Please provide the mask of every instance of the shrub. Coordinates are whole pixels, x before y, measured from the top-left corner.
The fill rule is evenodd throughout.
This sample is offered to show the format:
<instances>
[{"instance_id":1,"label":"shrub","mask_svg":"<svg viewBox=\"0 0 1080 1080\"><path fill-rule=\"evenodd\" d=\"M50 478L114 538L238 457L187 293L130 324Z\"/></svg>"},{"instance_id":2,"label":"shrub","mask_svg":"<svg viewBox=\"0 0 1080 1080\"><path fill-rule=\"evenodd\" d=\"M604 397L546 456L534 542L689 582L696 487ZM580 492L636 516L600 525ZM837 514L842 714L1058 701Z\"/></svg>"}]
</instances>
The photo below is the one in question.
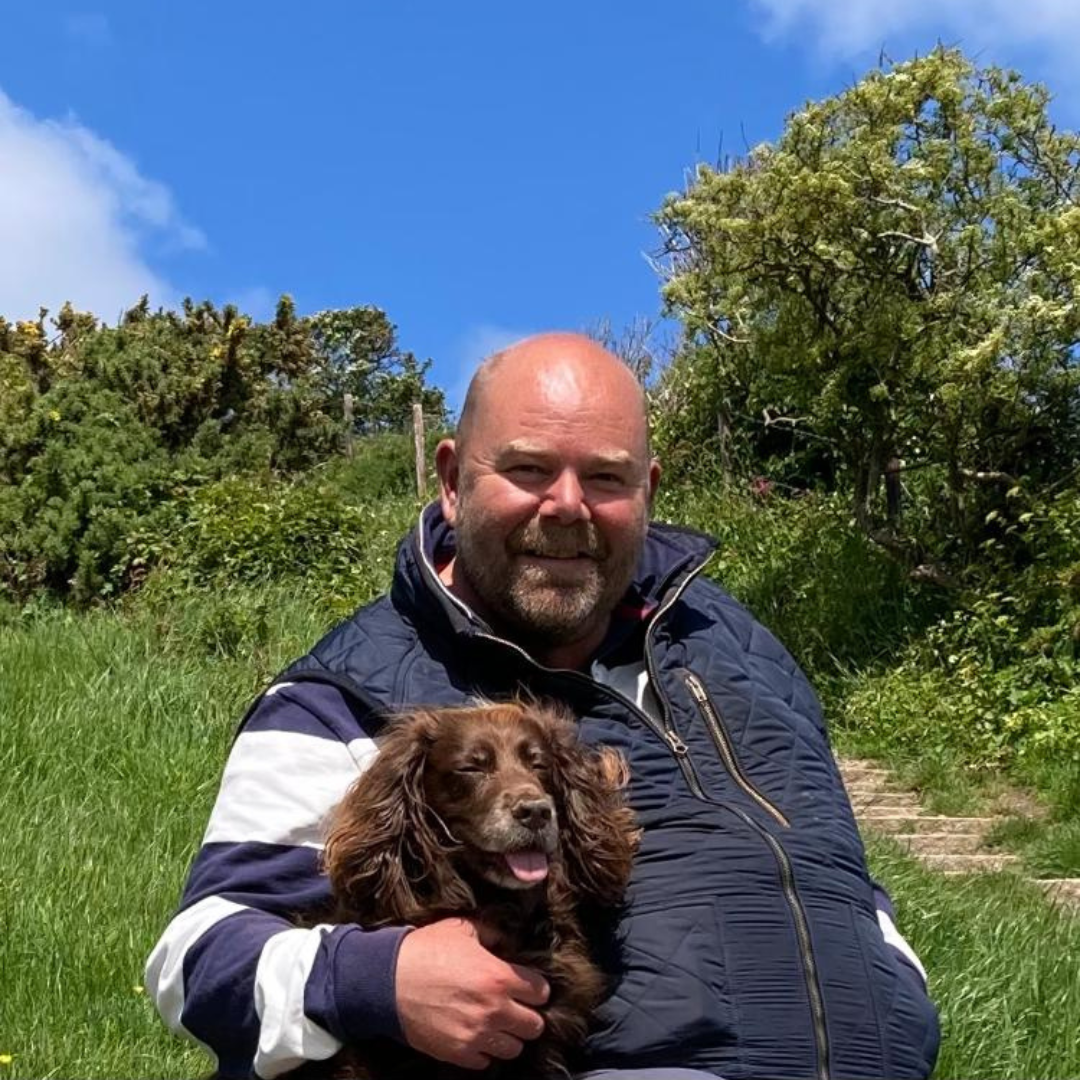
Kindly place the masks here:
<instances>
[{"instance_id":1,"label":"shrub","mask_svg":"<svg viewBox=\"0 0 1080 1080\"><path fill-rule=\"evenodd\" d=\"M76 603L113 592L116 582L114 570L126 553L126 534L163 496L167 486L168 458L152 431L139 420L131 406L117 394L90 384L62 382L38 398L21 424L9 431L3 461L14 482L0 485L0 584L13 596L23 599L38 588L71 594Z\"/></svg>"},{"instance_id":2,"label":"shrub","mask_svg":"<svg viewBox=\"0 0 1080 1080\"><path fill-rule=\"evenodd\" d=\"M199 588L291 582L302 585L321 602L342 614L374 596L389 584L396 541L415 523L416 505L412 500L387 498L364 504L354 503L317 472L309 478L293 481L276 478L229 477L197 488L146 522L144 529L130 537L130 558L124 569L129 578L145 567L160 565L175 586Z\"/></svg>"},{"instance_id":3,"label":"shrub","mask_svg":"<svg viewBox=\"0 0 1080 1080\"><path fill-rule=\"evenodd\" d=\"M891 654L940 609L940 596L907 580L898 567L854 528L840 496L809 492L785 493L779 488L747 483L740 489L706 473L700 481L682 484L662 494L657 507L658 516L695 527L716 537L720 544L708 571L772 630L819 681Z\"/></svg>"}]
</instances>

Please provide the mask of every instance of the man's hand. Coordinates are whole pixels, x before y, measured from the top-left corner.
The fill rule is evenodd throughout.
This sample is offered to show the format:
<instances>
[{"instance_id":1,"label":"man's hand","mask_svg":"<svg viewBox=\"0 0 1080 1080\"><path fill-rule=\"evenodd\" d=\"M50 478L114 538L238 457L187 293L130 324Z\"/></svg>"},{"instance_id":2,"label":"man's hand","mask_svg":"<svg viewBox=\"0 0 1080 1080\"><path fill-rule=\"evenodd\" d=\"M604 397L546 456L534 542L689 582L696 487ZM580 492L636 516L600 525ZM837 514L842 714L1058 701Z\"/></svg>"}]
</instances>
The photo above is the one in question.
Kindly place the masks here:
<instances>
[{"instance_id":1,"label":"man's hand","mask_svg":"<svg viewBox=\"0 0 1080 1080\"><path fill-rule=\"evenodd\" d=\"M462 919L446 919L408 933L401 942L396 969L396 1003L405 1038L410 1046L425 1054L460 1067L481 1070L495 1059L511 1060L519 1055L526 1040L536 1039L544 1029L543 1017L532 1007L544 1004L550 993L548 984L535 969L504 963L483 946L477 927Z\"/></svg>"}]
</instances>

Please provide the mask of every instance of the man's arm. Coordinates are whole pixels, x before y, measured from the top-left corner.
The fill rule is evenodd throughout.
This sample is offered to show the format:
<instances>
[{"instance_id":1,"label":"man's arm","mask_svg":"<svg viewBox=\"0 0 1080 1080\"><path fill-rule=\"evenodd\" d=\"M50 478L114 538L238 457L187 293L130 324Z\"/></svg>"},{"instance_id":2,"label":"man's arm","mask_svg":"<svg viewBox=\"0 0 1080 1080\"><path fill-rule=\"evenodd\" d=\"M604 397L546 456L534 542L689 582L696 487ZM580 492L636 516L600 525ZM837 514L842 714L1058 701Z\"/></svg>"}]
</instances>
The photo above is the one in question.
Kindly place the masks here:
<instances>
[{"instance_id":1,"label":"man's arm","mask_svg":"<svg viewBox=\"0 0 1080 1080\"><path fill-rule=\"evenodd\" d=\"M222 1077L273 1077L308 1060L328 1058L348 1039L401 1034L394 996L394 970L405 927L366 932L355 926L296 928L296 921L326 908L330 890L319 866L324 818L377 750L338 690L315 684L293 687L286 683L271 688L247 722L232 749L200 852L192 866L179 910L160 939L147 964L146 985L169 1028L198 1042L214 1055Z\"/></svg>"},{"instance_id":2,"label":"man's arm","mask_svg":"<svg viewBox=\"0 0 1080 1080\"><path fill-rule=\"evenodd\" d=\"M180 908L148 959L146 985L169 1028L198 1042L215 1057L221 1077L274 1077L309 1060L325 1060L344 1044L380 1036L401 1039L427 1054L467 1068L482 1069L494 1058L511 1059L544 1028L535 1006L545 1003L549 988L538 972L500 961L481 944L482 932L461 920L447 919L416 930L393 928L366 931L355 925L296 927L329 907L330 889L320 864L323 820L377 751L348 699L337 688L316 683L280 684L267 691L233 746L203 843L190 872Z\"/></svg>"},{"instance_id":3,"label":"man's arm","mask_svg":"<svg viewBox=\"0 0 1080 1080\"><path fill-rule=\"evenodd\" d=\"M895 915L891 898L877 882L871 881L879 925L886 942L896 953L902 964L916 976L925 991L928 981L927 972L912 947L901 935L895 924Z\"/></svg>"},{"instance_id":4,"label":"man's arm","mask_svg":"<svg viewBox=\"0 0 1080 1080\"><path fill-rule=\"evenodd\" d=\"M928 987L927 972L912 947L902 936L896 926L894 908L890 897L883 887L870 877L868 867L866 872L872 888L878 923L885 941L891 948L903 971L914 980L919 989L925 994ZM793 677L794 697L801 710L812 719L832 758L831 744L819 700L804 672L784 649L784 654L789 671ZM843 789L843 782L838 767L834 767L834 781Z\"/></svg>"}]
</instances>

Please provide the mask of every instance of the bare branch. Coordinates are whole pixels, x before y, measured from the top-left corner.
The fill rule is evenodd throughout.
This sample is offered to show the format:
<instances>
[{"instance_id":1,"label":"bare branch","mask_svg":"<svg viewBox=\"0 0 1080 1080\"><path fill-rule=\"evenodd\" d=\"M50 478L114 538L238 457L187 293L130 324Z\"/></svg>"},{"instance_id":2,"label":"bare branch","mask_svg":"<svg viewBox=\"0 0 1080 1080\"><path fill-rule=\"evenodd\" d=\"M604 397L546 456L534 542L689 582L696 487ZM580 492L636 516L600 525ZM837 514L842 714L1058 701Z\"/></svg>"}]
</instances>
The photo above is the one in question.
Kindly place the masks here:
<instances>
[{"instance_id":1,"label":"bare branch","mask_svg":"<svg viewBox=\"0 0 1080 1080\"><path fill-rule=\"evenodd\" d=\"M899 239L925 247L936 254L938 250L937 238L927 234L921 237L917 237L901 231L889 230L876 234L878 239L885 239L892 238Z\"/></svg>"},{"instance_id":2,"label":"bare branch","mask_svg":"<svg viewBox=\"0 0 1080 1080\"><path fill-rule=\"evenodd\" d=\"M732 344L742 345L749 344L749 338L738 337L728 333L719 327L710 323L707 327L708 332L715 337L722 341Z\"/></svg>"},{"instance_id":3,"label":"bare branch","mask_svg":"<svg viewBox=\"0 0 1080 1080\"><path fill-rule=\"evenodd\" d=\"M889 206L901 209L913 214L919 214L921 209L898 198L888 198L881 196L871 196L871 201L884 206Z\"/></svg>"},{"instance_id":4,"label":"bare branch","mask_svg":"<svg viewBox=\"0 0 1080 1080\"><path fill-rule=\"evenodd\" d=\"M808 419L804 417L795 417L775 416L771 415L769 408L765 407L762 411L764 422L766 428L778 424L788 424L794 427L800 423L807 423Z\"/></svg>"},{"instance_id":5,"label":"bare branch","mask_svg":"<svg viewBox=\"0 0 1080 1080\"><path fill-rule=\"evenodd\" d=\"M979 471L965 468L961 468L959 473L967 479L982 483L1003 483L1012 486L1016 486L1018 482L1012 475L1001 471Z\"/></svg>"},{"instance_id":6,"label":"bare branch","mask_svg":"<svg viewBox=\"0 0 1080 1080\"><path fill-rule=\"evenodd\" d=\"M912 581L924 581L943 588L956 589L959 585L958 580L936 564L923 563L913 568L908 575Z\"/></svg>"}]
</instances>

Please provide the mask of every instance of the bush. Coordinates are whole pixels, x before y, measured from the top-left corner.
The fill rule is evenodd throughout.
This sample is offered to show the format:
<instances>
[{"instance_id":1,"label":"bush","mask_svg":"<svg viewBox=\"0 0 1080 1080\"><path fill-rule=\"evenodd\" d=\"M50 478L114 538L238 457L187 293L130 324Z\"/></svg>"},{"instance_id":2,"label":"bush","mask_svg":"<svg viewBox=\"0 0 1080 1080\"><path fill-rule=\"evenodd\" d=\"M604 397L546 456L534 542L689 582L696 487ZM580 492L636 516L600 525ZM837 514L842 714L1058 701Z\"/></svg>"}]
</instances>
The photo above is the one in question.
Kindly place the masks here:
<instances>
[{"instance_id":1,"label":"bush","mask_svg":"<svg viewBox=\"0 0 1080 1080\"><path fill-rule=\"evenodd\" d=\"M142 531L130 537L129 561L124 570L129 579L145 567L162 566L166 578L176 586L201 588L293 582L338 613L346 613L383 590L389 583L397 540L415 523L417 508L413 500L386 498L361 505L350 500L320 473L301 480L231 477L201 486L148 520Z\"/></svg>"},{"instance_id":2,"label":"bush","mask_svg":"<svg viewBox=\"0 0 1080 1080\"><path fill-rule=\"evenodd\" d=\"M339 458L327 463L323 471L324 481L332 484L342 497L358 503L365 504L384 498L409 498L415 496L416 485L414 443L412 434L388 432L363 437L356 440L352 459ZM428 435L426 441L425 460L428 464L429 491L435 491L434 475L431 469L435 447L445 433L437 430Z\"/></svg>"},{"instance_id":3,"label":"bush","mask_svg":"<svg viewBox=\"0 0 1080 1080\"><path fill-rule=\"evenodd\" d=\"M975 766L1014 766L1027 760L1080 759L1080 664L1064 655L1024 655L1017 626L1001 597L981 597L933 625L924 638L912 644L893 665L853 677L844 705L842 723L879 752L898 752L911 756L932 756L948 752Z\"/></svg>"},{"instance_id":4,"label":"bush","mask_svg":"<svg viewBox=\"0 0 1080 1080\"><path fill-rule=\"evenodd\" d=\"M115 567L126 557L126 536L163 496L167 488L168 458L152 431L139 421L132 407L118 395L90 384L61 383L37 399L24 421L8 434L5 461L16 482L0 486L0 586L21 600L39 588L72 595L76 603L114 592L116 586Z\"/></svg>"},{"instance_id":5,"label":"bush","mask_svg":"<svg viewBox=\"0 0 1080 1080\"><path fill-rule=\"evenodd\" d=\"M437 425L446 421L442 392L424 384L429 364L398 348L394 326L378 308L361 307L298 318L290 299L282 297L273 322L257 324L234 308L184 302L181 312L151 311L145 297L112 328L65 305L47 330L44 317L13 326L0 318L0 591L20 601L41 588L82 603L110 597L143 580L148 570L175 547L174 534L181 527L197 532L212 517L210 532L193 545L193 563L221 562L214 572L236 571L248 578L298 570L288 564L287 544L312 542L326 548L323 569L346 584L356 584L349 537L355 521L341 520L308 489L279 506L279 521L252 517L259 501L239 499L246 517L227 529L214 499L230 500L227 476L305 473L339 457L343 441L343 395L352 394L356 430L384 433L400 427L418 400ZM365 497L378 498L387 484L394 494L405 494L412 453L399 456L394 443L364 453L366 468L353 474ZM213 482L225 484L196 501L193 492ZM250 540L260 548L244 556L239 549ZM281 545L269 535L277 527L285 529Z\"/></svg>"},{"instance_id":6,"label":"bush","mask_svg":"<svg viewBox=\"0 0 1080 1080\"><path fill-rule=\"evenodd\" d=\"M715 536L720 544L708 571L773 631L819 683L891 654L930 619L940 607L940 596L907 580L899 568L855 529L840 496L805 492L785 495L778 487L747 482L741 490L707 474L697 482L683 484L662 494L656 510L659 517L686 524Z\"/></svg>"}]
</instances>

